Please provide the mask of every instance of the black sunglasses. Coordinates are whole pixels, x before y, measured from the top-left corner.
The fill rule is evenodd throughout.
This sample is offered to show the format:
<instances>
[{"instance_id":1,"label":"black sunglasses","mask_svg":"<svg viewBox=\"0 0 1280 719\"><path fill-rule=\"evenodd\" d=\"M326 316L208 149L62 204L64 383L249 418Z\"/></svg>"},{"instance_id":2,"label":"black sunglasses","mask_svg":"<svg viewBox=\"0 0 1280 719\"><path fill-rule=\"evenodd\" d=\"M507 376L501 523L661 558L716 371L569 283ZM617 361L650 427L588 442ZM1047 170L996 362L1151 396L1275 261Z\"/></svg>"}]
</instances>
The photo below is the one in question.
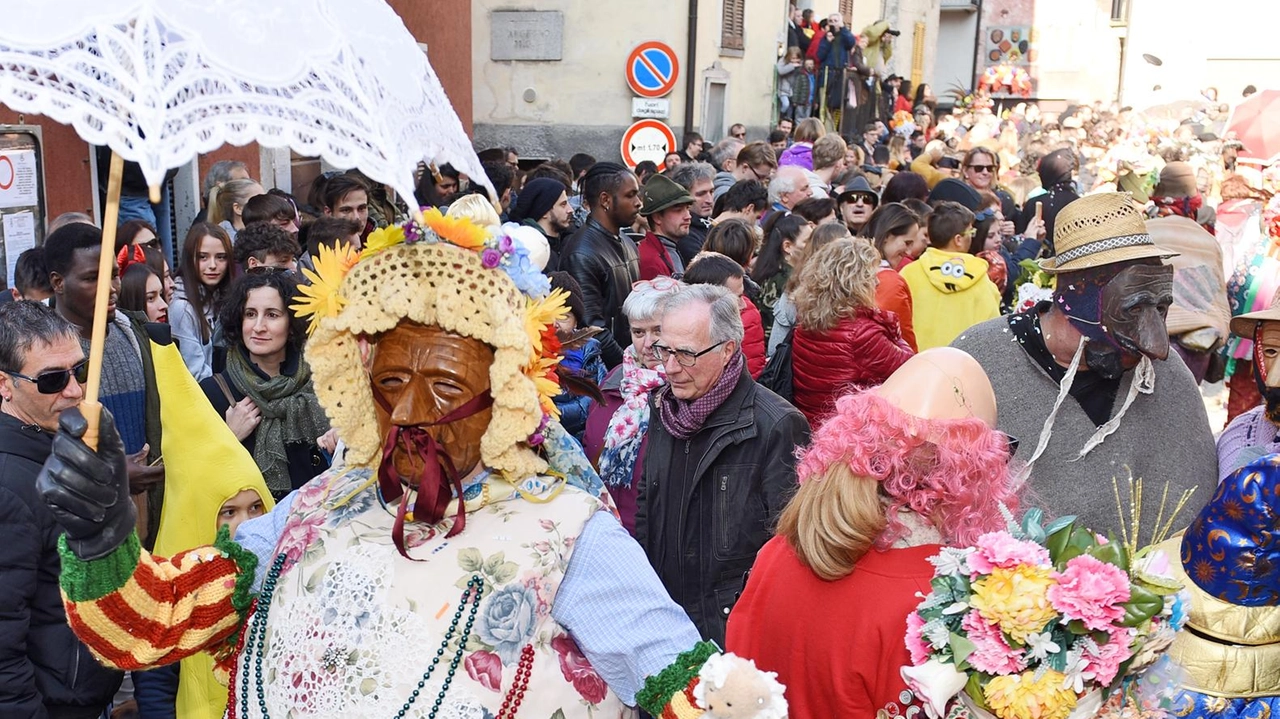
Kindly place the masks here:
<instances>
[{"instance_id":1,"label":"black sunglasses","mask_svg":"<svg viewBox=\"0 0 1280 719\"><path fill-rule=\"evenodd\" d=\"M16 372L6 371L4 372L13 378L26 381L35 385L37 390L40 394L51 395L61 393L69 385L70 378L74 375L78 383L86 384L88 376L88 358L69 369L45 371L33 378Z\"/></svg>"}]
</instances>

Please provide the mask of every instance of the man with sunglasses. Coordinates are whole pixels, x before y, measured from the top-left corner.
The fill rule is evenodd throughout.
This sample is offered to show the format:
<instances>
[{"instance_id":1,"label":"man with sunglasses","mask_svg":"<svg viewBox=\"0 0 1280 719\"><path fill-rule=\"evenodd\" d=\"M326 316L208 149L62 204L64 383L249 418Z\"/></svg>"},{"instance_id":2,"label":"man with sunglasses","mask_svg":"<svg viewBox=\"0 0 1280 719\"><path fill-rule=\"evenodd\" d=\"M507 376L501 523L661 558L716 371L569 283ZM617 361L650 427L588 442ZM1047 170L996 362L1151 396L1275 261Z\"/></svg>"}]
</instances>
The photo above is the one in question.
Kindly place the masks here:
<instances>
[{"instance_id":1,"label":"man with sunglasses","mask_svg":"<svg viewBox=\"0 0 1280 719\"><path fill-rule=\"evenodd\" d=\"M845 186L844 190L837 196L840 217L854 236L858 236L863 228L878 205L879 198L864 176L857 176Z\"/></svg>"},{"instance_id":2,"label":"man with sunglasses","mask_svg":"<svg viewBox=\"0 0 1280 719\"><path fill-rule=\"evenodd\" d=\"M688 614L704 638L723 644L727 619L760 548L771 538L774 521L796 485L794 449L809 442L809 428L803 416L781 398L754 382L747 371L741 348L743 333L738 298L724 287L694 284L667 298L661 308L660 338L651 348L655 358L664 365L668 384L654 392L638 505L635 534L670 595Z\"/></svg>"},{"instance_id":3,"label":"man with sunglasses","mask_svg":"<svg viewBox=\"0 0 1280 719\"><path fill-rule=\"evenodd\" d=\"M36 491L36 476L51 450L61 412L81 403L87 363L76 328L45 305L30 301L17 301L0 307L0 716L98 717L121 683L121 673L101 668L69 628L57 586L62 567L57 548L61 530ZM61 668L79 667L74 674Z\"/></svg>"}]
</instances>

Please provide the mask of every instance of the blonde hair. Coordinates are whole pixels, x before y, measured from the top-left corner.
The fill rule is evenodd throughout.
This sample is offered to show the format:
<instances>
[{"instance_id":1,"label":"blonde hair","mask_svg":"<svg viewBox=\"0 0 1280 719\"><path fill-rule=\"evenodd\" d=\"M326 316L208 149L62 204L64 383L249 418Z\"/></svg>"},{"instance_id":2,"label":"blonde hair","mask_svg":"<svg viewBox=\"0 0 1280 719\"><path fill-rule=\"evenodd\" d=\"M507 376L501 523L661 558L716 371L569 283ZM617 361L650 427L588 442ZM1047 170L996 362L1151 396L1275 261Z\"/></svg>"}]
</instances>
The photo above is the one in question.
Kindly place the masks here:
<instances>
[{"instance_id":1,"label":"blonde hair","mask_svg":"<svg viewBox=\"0 0 1280 719\"><path fill-rule=\"evenodd\" d=\"M787 48L785 59L789 63L792 59L801 60L804 58L800 48L796 46L792 46Z\"/></svg>"},{"instance_id":2,"label":"blonde hair","mask_svg":"<svg viewBox=\"0 0 1280 719\"><path fill-rule=\"evenodd\" d=\"M446 216L467 219L480 227L496 227L501 225L501 218L487 197L479 194L470 194L460 198L451 204L446 214Z\"/></svg>"},{"instance_id":3,"label":"blonde hair","mask_svg":"<svg viewBox=\"0 0 1280 719\"><path fill-rule=\"evenodd\" d=\"M835 240L812 255L801 270L797 287L792 299L796 306L796 325L812 331L823 331L832 329L844 318L852 316L858 307L874 307L880 256L867 240L850 238Z\"/></svg>"},{"instance_id":4,"label":"blonde hair","mask_svg":"<svg viewBox=\"0 0 1280 719\"><path fill-rule=\"evenodd\" d=\"M822 579L832 581L848 576L857 562L875 543L888 525L881 493L881 485L875 479L854 474L847 463L835 462L823 473L800 484L796 493L780 514L776 533L785 539L803 563Z\"/></svg>"},{"instance_id":5,"label":"blonde hair","mask_svg":"<svg viewBox=\"0 0 1280 719\"><path fill-rule=\"evenodd\" d=\"M1025 205L1030 194L1034 191L1041 188L1041 182L1038 174L1031 174L1027 175L1021 175L1009 181L1007 187L1015 203L1019 207Z\"/></svg>"},{"instance_id":6,"label":"blonde hair","mask_svg":"<svg viewBox=\"0 0 1280 719\"><path fill-rule=\"evenodd\" d=\"M247 179L231 180L220 185L215 185L210 191L208 201L208 221L216 226L225 221L234 223L234 205L240 205L242 210L249 199L257 194L264 194L263 188L257 180ZM251 192L255 187L261 191L256 193Z\"/></svg>"}]
</instances>

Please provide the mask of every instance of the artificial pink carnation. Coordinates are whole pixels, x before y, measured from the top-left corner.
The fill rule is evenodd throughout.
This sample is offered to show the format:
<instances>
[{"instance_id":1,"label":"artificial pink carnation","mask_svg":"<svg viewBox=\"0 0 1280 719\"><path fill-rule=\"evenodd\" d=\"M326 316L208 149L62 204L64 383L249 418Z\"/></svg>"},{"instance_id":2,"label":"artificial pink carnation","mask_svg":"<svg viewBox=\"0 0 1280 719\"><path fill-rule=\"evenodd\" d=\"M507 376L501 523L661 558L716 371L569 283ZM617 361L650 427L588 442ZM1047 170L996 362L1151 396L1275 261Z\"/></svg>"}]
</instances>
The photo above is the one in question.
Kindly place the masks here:
<instances>
[{"instance_id":1,"label":"artificial pink carnation","mask_svg":"<svg viewBox=\"0 0 1280 719\"><path fill-rule=\"evenodd\" d=\"M976 540L974 552L970 554L967 561L971 576L988 574L996 567L1011 569L1020 565L1047 566L1050 562L1050 555L1046 548L1033 542L1016 539L1006 531L984 533Z\"/></svg>"},{"instance_id":2,"label":"artificial pink carnation","mask_svg":"<svg viewBox=\"0 0 1280 719\"><path fill-rule=\"evenodd\" d=\"M1105 686L1111 684L1119 670L1120 665L1132 656L1131 645L1134 633L1133 629L1125 628L1111 633L1109 641L1105 644L1095 644L1087 645L1083 655L1088 664L1086 671L1093 673L1100 685Z\"/></svg>"},{"instance_id":3,"label":"artificial pink carnation","mask_svg":"<svg viewBox=\"0 0 1280 719\"><path fill-rule=\"evenodd\" d=\"M917 666L923 664L928 658L932 651L930 646L923 636L922 631L925 621L918 613L913 611L907 616L907 630L905 636L905 643L911 657L912 664Z\"/></svg>"},{"instance_id":4,"label":"artificial pink carnation","mask_svg":"<svg viewBox=\"0 0 1280 719\"><path fill-rule=\"evenodd\" d=\"M1009 644L998 626L987 622L978 611L974 610L966 614L961 623L967 637L976 647L966 660L971 666L981 672L992 674L1015 674L1026 669L1027 663L1024 652L1013 649Z\"/></svg>"},{"instance_id":5,"label":"artificial pink carnation","mask_svg":"<svg viewBox=\"0 0 1280 719\"><path fill-rule=\"evenodd\" d=\"M1087 555L1081 555L1069 560L1064 571L1054 575L1058 582L1048 590L1047 596L1052 606L1068 620L1081 620L1089 630L1111 630L1113 623L1124 617L1123 604L1130 599L1130 585L1128 575L1120 568Z\"/></svg>"}]
</instances>

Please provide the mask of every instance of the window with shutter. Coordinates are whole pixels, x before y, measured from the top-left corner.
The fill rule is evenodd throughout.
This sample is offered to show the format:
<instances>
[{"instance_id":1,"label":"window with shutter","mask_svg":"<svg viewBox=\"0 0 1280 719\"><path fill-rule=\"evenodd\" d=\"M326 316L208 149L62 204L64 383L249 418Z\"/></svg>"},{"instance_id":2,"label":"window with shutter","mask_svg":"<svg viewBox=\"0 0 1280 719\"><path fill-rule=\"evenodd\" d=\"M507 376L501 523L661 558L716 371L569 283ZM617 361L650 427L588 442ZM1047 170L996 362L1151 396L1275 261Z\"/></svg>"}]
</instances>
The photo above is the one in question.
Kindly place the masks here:
<instances>
[{"instance_id":1,"label":"window with shutter","mask_svg":"<svg viewBox=\"0 0 1280 719\"><path fill-rule=\"evenodd\" d=\"M744 35L745 0L723 0L723 23L721 45L722 49L744 50L744 45L743 39Z\"/></svg>"},{"instance_id":2,"label":"window with shutter","mask_svg":"<svg viewBox=\"0 0 1280 719\"><path fill-rule=\"evenodd\" d=\"M853 6L854 4L853 0L839 0L839 12L842 16L846 27L851 26L852 22Z\"/></svg>"}]
</instances>

